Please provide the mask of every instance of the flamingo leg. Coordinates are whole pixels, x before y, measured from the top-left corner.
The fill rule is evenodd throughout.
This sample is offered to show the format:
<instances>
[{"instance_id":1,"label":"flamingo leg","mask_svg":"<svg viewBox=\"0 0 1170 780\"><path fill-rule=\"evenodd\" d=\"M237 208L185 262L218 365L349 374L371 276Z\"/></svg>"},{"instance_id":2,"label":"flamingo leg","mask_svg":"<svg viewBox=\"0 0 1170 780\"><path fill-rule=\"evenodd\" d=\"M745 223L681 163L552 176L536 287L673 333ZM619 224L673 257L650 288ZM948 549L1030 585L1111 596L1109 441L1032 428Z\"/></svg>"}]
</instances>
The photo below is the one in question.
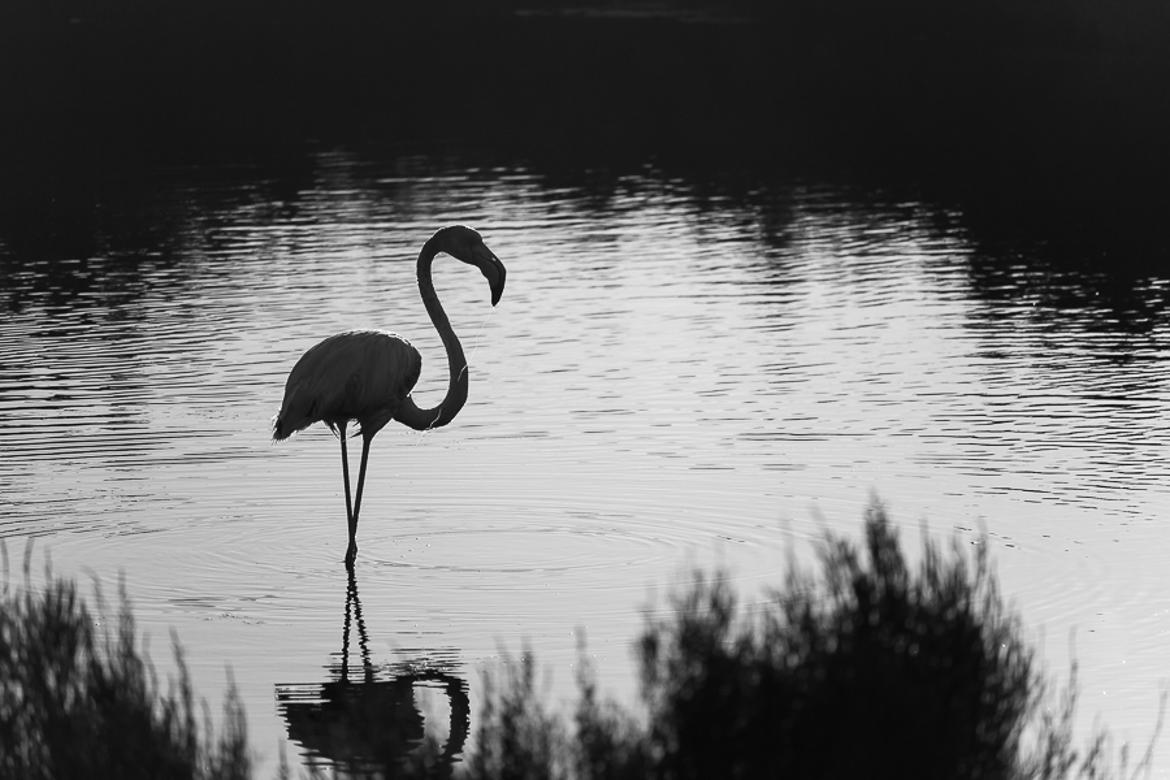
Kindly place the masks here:
<instances>
[{"instance_id":1,"label":"flamingo leg","mask_svg":"<svg viewBox=\"0 0 1170 780\"><path fill-rule=\"evenodd\" d=\"M340 441L341 451L341 458L346 501L347 521L351 530L351 539L354 525L350 486L348 461L346 439L346 422L342 421L337 426L337 433Z\"/></svg>"},{"instance_id":2,"label":"flamingo leg","mask_svg":"<svg viewBox=\"0 0 1170 780\"><path fill-rule=\"evenodd\" d=\"M350 517L349 530L349 543L346 556L346 564L351 567L357 554L356 535L357 525L365 479L369 450L372 439L372 435L363 430L363 447L360 462L357 488L354 503L353 511Z\"/></svg>"}]
</instances>

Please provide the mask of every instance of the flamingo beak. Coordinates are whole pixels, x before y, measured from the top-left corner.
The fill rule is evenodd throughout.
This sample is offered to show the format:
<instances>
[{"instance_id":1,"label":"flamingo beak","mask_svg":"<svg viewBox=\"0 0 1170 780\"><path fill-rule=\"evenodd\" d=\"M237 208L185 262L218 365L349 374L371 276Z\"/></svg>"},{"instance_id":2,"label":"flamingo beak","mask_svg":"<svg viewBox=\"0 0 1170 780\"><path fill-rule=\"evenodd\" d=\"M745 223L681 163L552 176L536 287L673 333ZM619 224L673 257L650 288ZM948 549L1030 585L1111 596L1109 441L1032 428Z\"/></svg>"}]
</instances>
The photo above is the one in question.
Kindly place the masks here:
<instances>
[{"instance_id":1,"label":"flamingo beak","mask_svg":"<svg viewBox=\"0 0 1170 780\"><path fill-rule=\"evenodd\" d=\"M487 280L491 291L491 304L495 307L501 298L505 283L506 269L499 259L485 246L480 246L476 252L476 263Z\"/></svg>"}]
</instances>

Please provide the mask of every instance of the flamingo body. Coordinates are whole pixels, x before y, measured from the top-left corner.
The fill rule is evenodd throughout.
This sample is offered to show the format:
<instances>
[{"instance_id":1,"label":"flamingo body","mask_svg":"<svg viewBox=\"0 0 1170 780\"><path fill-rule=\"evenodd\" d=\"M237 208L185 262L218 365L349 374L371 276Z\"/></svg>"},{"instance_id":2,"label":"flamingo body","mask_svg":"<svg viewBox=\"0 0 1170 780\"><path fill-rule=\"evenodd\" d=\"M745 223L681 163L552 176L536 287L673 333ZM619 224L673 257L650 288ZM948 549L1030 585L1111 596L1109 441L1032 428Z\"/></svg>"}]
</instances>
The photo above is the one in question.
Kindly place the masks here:
<instances>
[{"instance_id":1,"label":"flamingo body","mask_svg":"<svg viewBox=\"0 0 1170 780\"><path fill-rule=\"evenodd\" d=\"M274 425L274 438L280 440L321 420L334 429L343 421L356 420L364 433L374 434L390 421L418 380L421 369L421 355L409 342L394 334L373 330L356 330L336 334L323 340L310 349L298 360L287 379L283 404Z\"/></svg>"}]
</instances>

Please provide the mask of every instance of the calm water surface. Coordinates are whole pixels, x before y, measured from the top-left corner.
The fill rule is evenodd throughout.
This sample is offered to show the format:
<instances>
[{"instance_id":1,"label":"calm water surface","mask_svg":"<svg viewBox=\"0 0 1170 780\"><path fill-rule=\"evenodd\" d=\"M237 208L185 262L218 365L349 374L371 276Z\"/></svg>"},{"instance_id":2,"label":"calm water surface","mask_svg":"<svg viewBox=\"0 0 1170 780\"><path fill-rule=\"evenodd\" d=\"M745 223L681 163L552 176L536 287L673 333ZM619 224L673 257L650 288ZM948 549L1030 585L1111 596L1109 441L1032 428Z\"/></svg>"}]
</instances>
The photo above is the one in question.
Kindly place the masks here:
<instances>
[{"instance_id":1,"label":"calm water surface","mask_svg":"<svg viewBox=\"0 0 1170 780\"><path fill-rule=\"evenodd\" d=\"M670 177L655 169L563 183L519 168L477 169L410 159L375 164L332 152L287 181L238 170L162 171L147 204L98 203L90 243L53 252L0 242L7 310L0 322L0 535L14 559L33 541L61 574L125 581L160 663L171 626L181 635L198 687L216 703L229 665L244 697L260 762L335 749L304 728L301 708L323 699L345 656L351 676L363 667L356 626L343 636L348 611L360 606L362 644L385 706L421 710L427 727L446 739L474 709L481 668L527 642L552 669L553 700L570 697L581 626L604 688L627 700L635 690L630 648L645 606L695 563L725 562L748 594L776 579L788 549L806 557L826 528L856 536L863 508L876 491L914 544L921 527L973 541L986 528L1003 583L1055 673L1064 674L1074 627L1085 723L1095 715L1142 747L1151 732L1170 639L1170 606L1162 560L1170 538L1169 276L1141 278L1116 297L1108 281L981 244L958 209L843 187L796 182L735 192ZM359 534L361 551L352 590L341 565L346 539L337 443L321 425L275 447L268 438L288 370L307 347L336 330L373 326L406 335L424 355L419 404L432 403L444 391L447 365L414 286L414 257L434 228L453 221L476 225L508 269L508 289L494 310L481 276L450 260L436 262L436 283L471 363L470 402L449 428L421 434L390 426L374 442Z\"/></svg>"}]
</instances>

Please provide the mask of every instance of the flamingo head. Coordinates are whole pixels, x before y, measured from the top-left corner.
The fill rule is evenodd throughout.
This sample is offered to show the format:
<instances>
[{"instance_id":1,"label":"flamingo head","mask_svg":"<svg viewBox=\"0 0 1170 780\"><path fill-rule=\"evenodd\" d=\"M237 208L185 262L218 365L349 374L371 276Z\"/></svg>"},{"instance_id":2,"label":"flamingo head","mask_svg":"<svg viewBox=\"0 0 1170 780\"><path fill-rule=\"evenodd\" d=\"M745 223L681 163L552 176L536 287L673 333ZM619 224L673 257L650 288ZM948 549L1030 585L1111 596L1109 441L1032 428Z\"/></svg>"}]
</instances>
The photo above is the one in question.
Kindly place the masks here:
<instances>
[{"instance_id":1,"label":"flamingo head","mask_svg":"<svg viewBox=\"0 0 1170 780\"><path fill-rule=\"evenodd\" d=\"M473 229L462 225L451 225L441 229L431 238L438 250L444 252L461 261L479 268L489 284L491 292L491 302L493 306L497 304L503 292L506 275L506 270L503 264L484 243L479 233Z\"/></svg>"}]
</instances>

